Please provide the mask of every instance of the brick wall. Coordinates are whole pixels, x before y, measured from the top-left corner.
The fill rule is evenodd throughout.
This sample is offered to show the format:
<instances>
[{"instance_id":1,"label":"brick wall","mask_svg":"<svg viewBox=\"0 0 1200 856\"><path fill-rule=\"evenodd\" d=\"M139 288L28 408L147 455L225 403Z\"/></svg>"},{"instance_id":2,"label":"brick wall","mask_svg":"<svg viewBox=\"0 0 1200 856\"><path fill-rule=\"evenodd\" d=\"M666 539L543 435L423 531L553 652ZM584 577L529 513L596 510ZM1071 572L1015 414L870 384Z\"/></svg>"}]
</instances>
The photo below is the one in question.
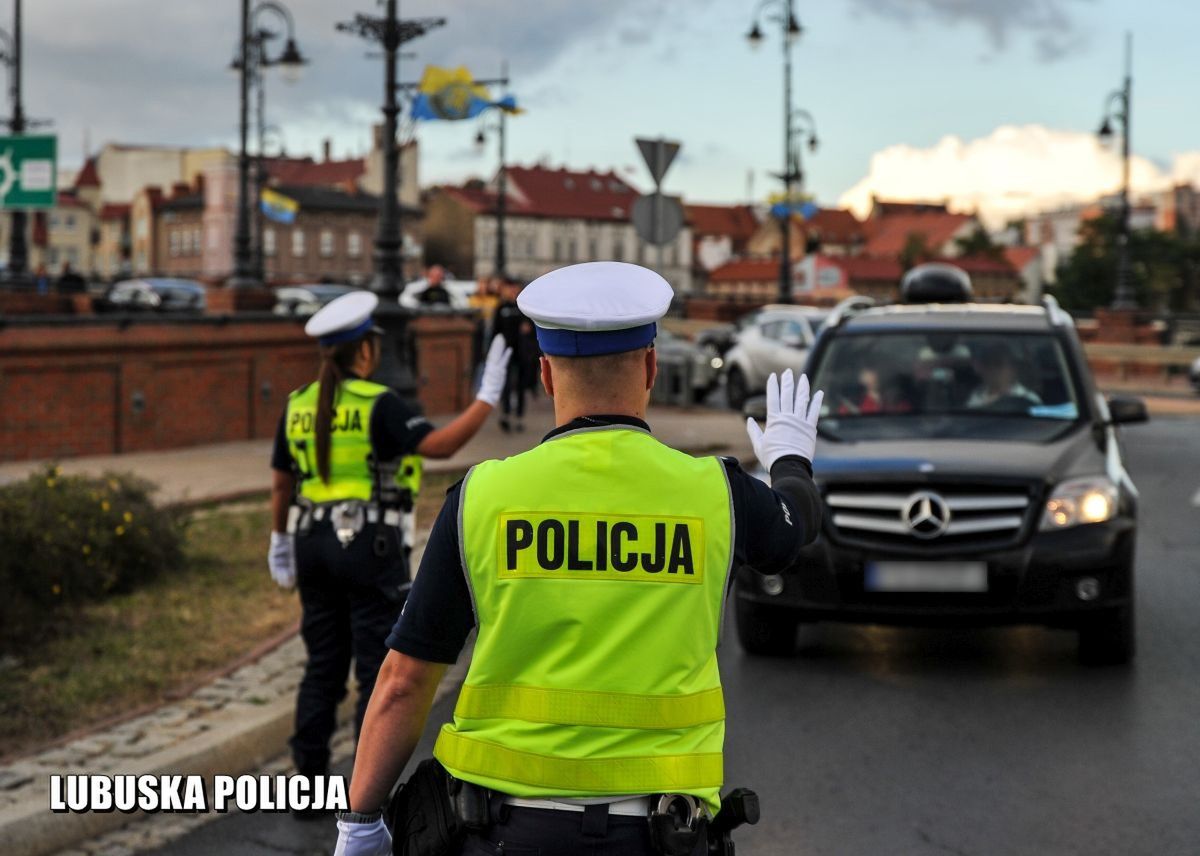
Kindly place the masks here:
<instances>
[{"instance_id":1,"label":"brick wall","mask_svg":"<svg viewBox=\"0 0 1200 856\"><path fill-rule=\"evenodd\" d=\"M108 320L101 317L82 323L9 324L0 331L0 460L55 458L175 448L189 445L272 437L289 391L316 378L316 350L297 320L261 318L203 318L182 322ZM460 410L468 401L470 378L470 321L449 317L414 321L418 355L419 399L430 414Z\"/></svg>"}]
</instances>

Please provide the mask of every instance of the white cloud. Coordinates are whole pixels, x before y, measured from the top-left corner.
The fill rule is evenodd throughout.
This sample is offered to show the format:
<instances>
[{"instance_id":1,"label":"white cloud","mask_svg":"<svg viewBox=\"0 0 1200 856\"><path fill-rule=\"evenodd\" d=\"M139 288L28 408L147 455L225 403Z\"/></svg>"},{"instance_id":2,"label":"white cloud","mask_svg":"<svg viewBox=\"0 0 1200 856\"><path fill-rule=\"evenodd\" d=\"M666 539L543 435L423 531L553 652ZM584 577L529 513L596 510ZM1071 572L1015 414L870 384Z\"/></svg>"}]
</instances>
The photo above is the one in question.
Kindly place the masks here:
<instances>
[{"instance_id":1,"label":"white cloud","mask_svg":"<svg viewBox=\"0 0 1200 856\"><path fill-rule=\"evenodd\" d=\"M1071 203L1090 201L1119 189L1121 178L1121 158L1116 146L1103 146L1094 135L1082 132L1057 130L1038 125L1001 126L985 137L968 141L948 135L928 149L896 144L873 155L867 175L840 197L839 202L862 216L870 209L872 195L899 200L947 200L953 210L977 211L990 227L1002 224L1007 218ZM1135 196L1162 190L1174 180L1200 182L1200 151L1177 154L1172 170L1163 170L1150 160L1135 155L1131 160L1131 186Z\"/></svg>"}]
</instances>

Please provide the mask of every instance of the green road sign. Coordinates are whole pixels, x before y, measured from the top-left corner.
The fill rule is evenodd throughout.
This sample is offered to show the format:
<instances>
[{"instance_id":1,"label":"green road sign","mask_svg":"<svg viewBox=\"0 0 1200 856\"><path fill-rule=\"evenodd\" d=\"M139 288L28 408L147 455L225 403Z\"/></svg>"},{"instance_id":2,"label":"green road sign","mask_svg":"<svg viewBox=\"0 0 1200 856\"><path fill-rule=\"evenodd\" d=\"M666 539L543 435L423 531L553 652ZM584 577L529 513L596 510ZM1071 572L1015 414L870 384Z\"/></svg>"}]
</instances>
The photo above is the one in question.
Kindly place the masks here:
<instances>
[{"instance_id":1,"label":"green road sign","mask_svg":"<svg viewBox=\"0 0 1200 856\"><path fill-rule=\"evenodd\" d=\"M0 138L0 209L53 208L56 203L56 136L6 136Z\"/></svg>"}]
</instances>

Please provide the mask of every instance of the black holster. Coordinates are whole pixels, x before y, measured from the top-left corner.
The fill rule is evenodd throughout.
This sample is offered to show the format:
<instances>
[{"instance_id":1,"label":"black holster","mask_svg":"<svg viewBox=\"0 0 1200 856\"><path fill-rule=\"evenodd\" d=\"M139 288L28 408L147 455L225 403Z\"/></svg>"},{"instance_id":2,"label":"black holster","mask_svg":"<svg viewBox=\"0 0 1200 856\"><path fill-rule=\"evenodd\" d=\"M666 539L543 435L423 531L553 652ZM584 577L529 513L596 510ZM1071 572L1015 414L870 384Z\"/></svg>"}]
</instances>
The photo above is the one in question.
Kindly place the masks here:
<instances>
[{"instance_id":1,"label":"black holster","mask_svg":"<svg viewBox=\"0 0 1200 856\"><path fill-rule=\"evenodd\" d=\"M419 764L410 778L397 789L385 813L385 821L392 834L394 856L447 856L458 852L466 836L467 828L457 815L451 789L456 782L436 759L427 759Z\"/></svg>"}]
</instances>

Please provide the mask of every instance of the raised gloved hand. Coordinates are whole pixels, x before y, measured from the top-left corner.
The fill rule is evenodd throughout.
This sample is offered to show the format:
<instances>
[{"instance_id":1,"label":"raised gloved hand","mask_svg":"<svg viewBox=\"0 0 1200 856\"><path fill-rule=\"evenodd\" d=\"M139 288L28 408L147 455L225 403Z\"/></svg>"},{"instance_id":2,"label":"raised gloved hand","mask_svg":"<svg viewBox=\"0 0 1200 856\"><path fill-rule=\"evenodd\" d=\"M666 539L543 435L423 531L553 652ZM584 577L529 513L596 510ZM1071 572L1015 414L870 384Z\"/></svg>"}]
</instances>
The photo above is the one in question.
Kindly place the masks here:
<instances>
[{"instance_id":1,"label":"raised gloved hand","mask_svg":"<svg viewBox=\"0 0 1200 856\"><path fill-rule=\"evenodd\" d=\"M747 431L757 457L768 472L777 459L788 455L798 455L812 462L815 448L817 424L823 397L823 391L817 391L810 399L808 378L802 374L798 384L794 383L793 374L789 368L779 379L773 372L768 379L766 387L767 416L765 432L752 418L747 419Z\"/></svg>"},{"instance_id":2,"label":"raised gloved hand","mask_svg":"<svg viewBox=\"0 0 1200 856\"><path fill-rule=\"evenodd\" d=\"M392 856L392 838L383 820L379 819L371 823L353 823L337 820L339 834L333 856Z\"/></svg>"},{"instance_id":3,"label":"raised gloved hand","mask_svg":"<svg viewBox=\"0 0 1200 856\"><path fill-rule=\"evenodd\" d=\"M512 353L512 348L507 346L503 335L497 335L493 340L486 358L479 389L476 398L494 407L498 403L504 387L509 363Z\"/></svg>"},{"instance_id":4,"label":"raised gloved hand","mask_svg":"<svg viewBox=\"0 0 1200 856\"><path fill-rule=\"evenodd\" d=\"M291 534L272 531L268 556L268 564L272 578L281 588L288 589L294 588L296 583L296 571L294 538Z\"/></svg>"}]
</instances>

